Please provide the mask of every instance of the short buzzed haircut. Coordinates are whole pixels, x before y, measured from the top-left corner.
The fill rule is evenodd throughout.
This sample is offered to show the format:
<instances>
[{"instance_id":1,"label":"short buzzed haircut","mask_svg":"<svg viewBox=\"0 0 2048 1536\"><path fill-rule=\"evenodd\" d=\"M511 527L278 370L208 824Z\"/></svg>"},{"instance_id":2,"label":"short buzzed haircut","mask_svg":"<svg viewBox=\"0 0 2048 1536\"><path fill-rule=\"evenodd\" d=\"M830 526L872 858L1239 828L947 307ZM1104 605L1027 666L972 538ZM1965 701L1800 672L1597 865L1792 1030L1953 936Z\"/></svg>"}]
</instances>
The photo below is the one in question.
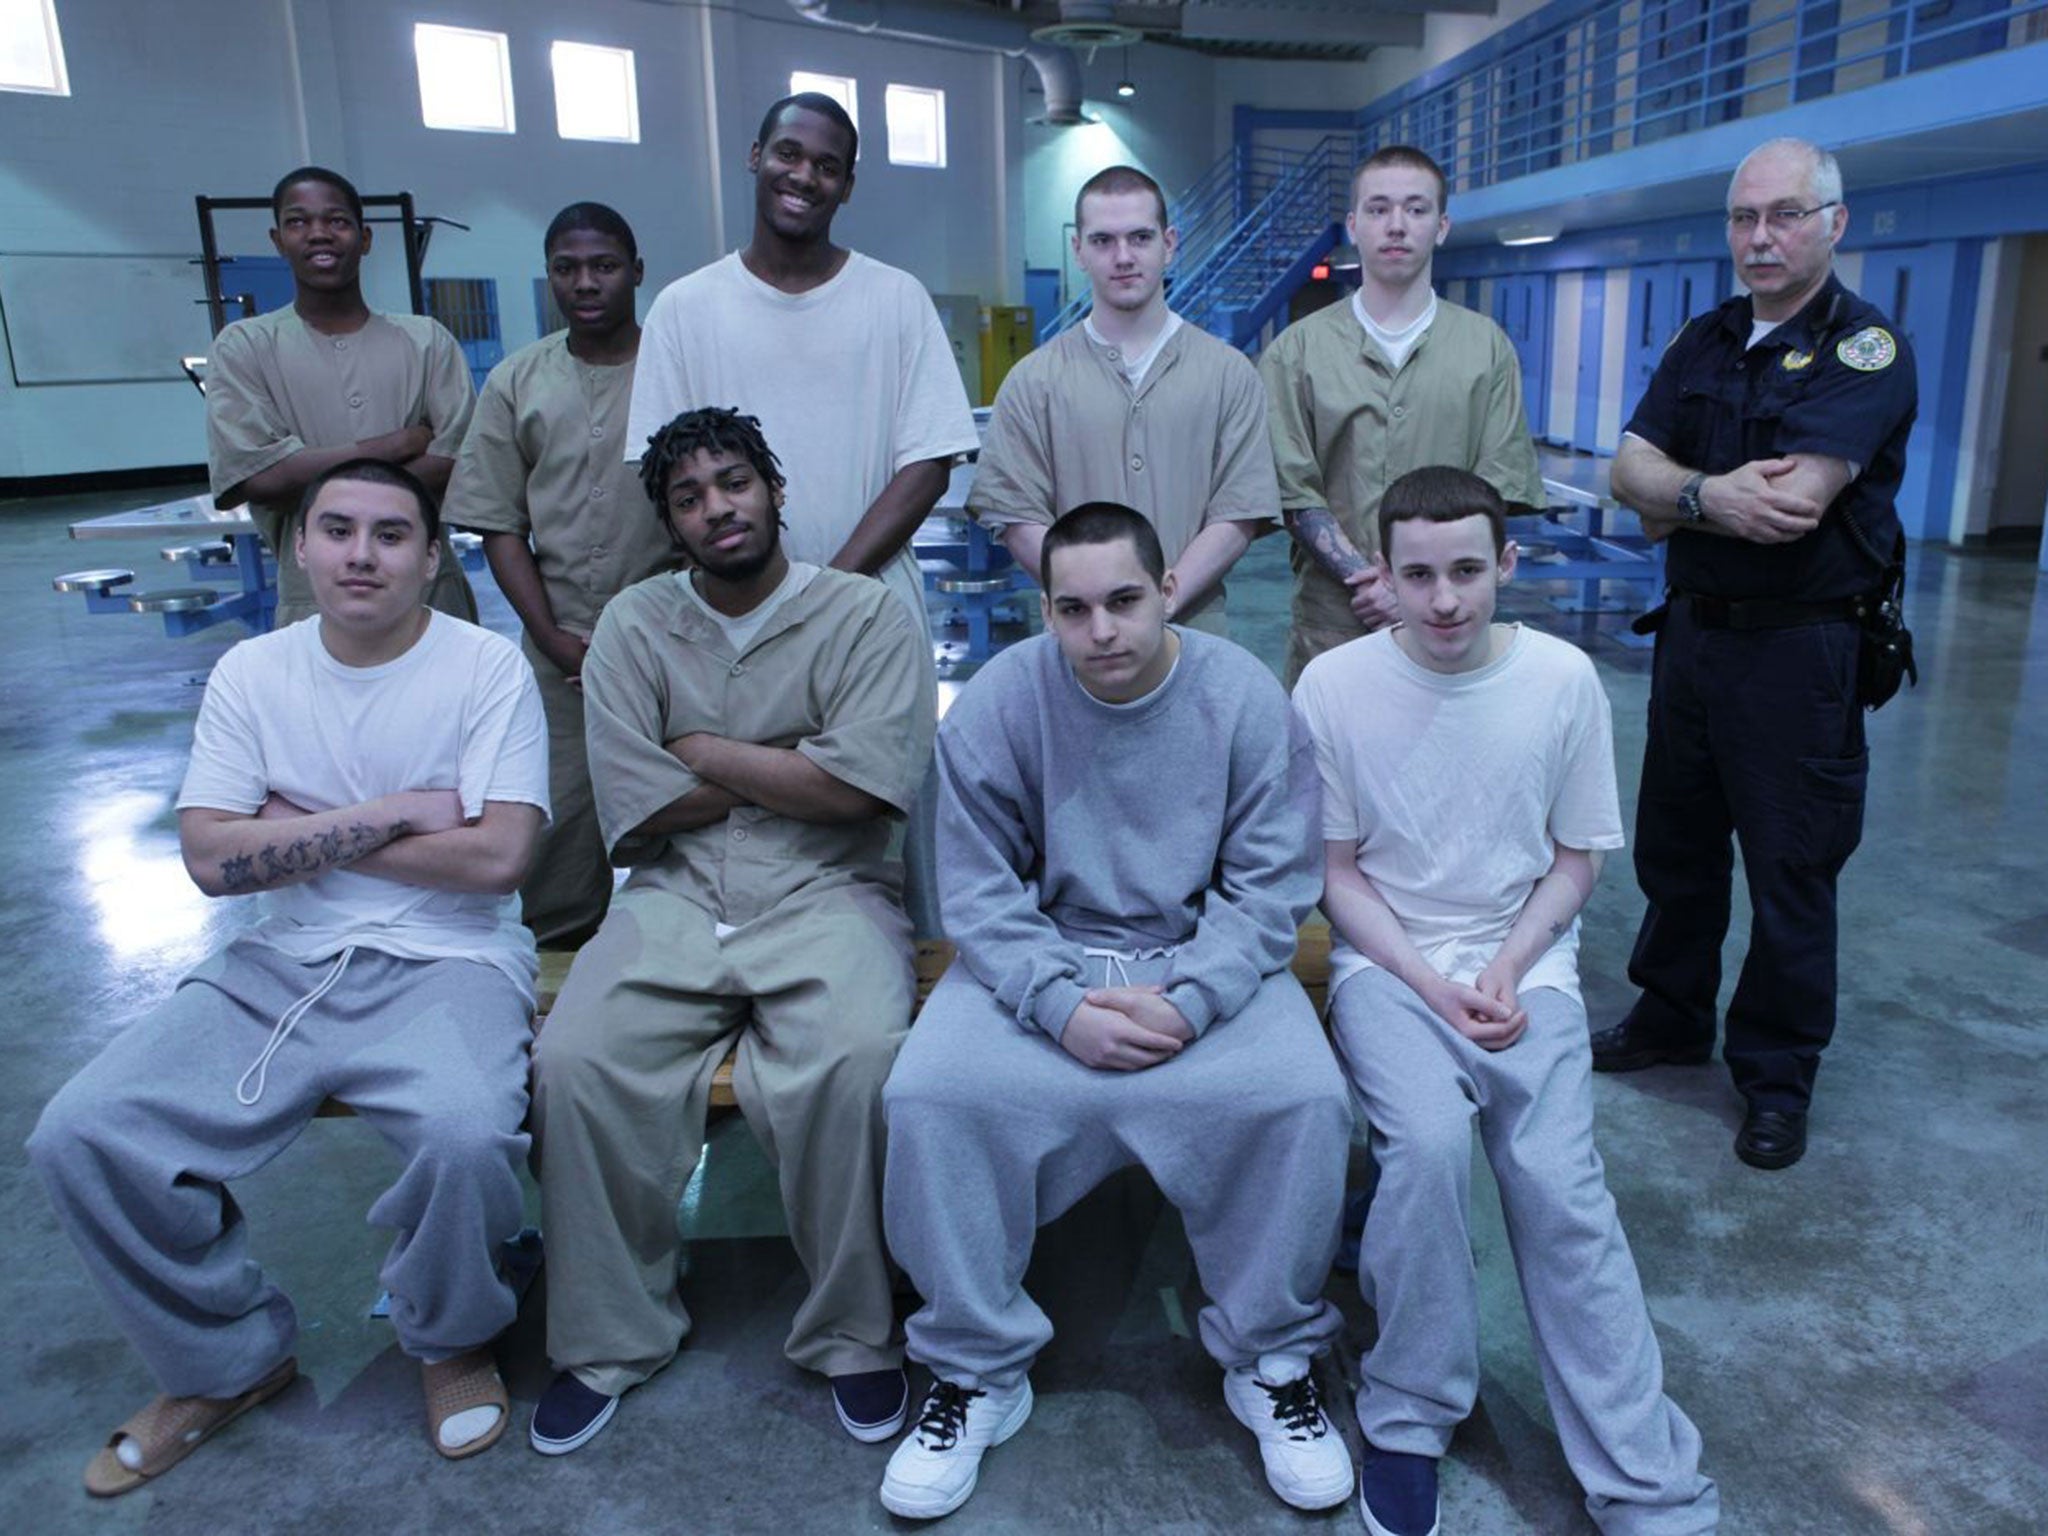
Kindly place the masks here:
<instances>
[{"instance_id":1,"label":"short buzzed haircut","mask_svg":"<svg viewBox=\"0 0 2048 1536\"><path fill-rule=\"evenodd\" d=\"M858 158L859 134L855 123L842 104L832 97L820 92L802 92L780 98L769 107L762 120L754 142L764 150L769 144L779 119L789 110L805 110L827 118L842 130L847 140L847 160L849 169Z\"/></svg>"},{"instance_id":2,"label":"short buzzed haircut","mask_svg":"<svg viewBox=\"0 0 2048 1536\"><path fill-rule=\"evenodd\" d=\"M1074 218L1077 231L1083 223L1082 212L1083 201L1091 194L1111 194L1137 192L1150 192L1156 201L1159 224L1163 232L1168 226L1168 208L1163 189L1153 177L1133 166L1118 164L1095 173L1082 186L1076 196Z\"/></svg>"},{"instance_id":3,"label":"short buzzed haircut","mask_svg":"<svg viewBox=\"0 0 2048 1536\"><path fill-rule=\"evenodd\" d=\"M274 220L281 220L286 194L292 186L308 181L322 183L339 192L349 207L358 224L363 223L364 211L362 199L354 184L339 173L327 168L315 165L306 165L287 172L274 186L271 203Z\"/></svg>"},{"instance_id":4,"label":"short buzzed haircut","mask_svg":"<svg viewBox=\"0 0 2048 1536\"><path fill-rule=\"evenodd\" d=\"M1412 145L1398 144L1383 147L1369 156L1355 168L1351 181L1351 203L1356 206L1359 181L1368 171L1391 167L1409 168L1425 171L1434 178L1437 188L1437 210L1440 215L1447 212L1448 200L1447 178L1440 164L1424 150Z\"/></svg>"},{"instance_id":5,"label":"short buzzed haircut","mask_svg":"<svg viewBox=\"0 0 2048 1536\"><path fill-rule=\"evenodd\" d=\"M1499 492L1481 476L1450 466L1428 466L1411 471L1397 478L1385 491L1378 510L1379 546L1391 566L1391 534L1396 522L1416 520L1448 524L1478 515L1487 518L1497 557L1505 552L1506 541L1506 506Z\"/></svg>"},{"instance_id":6,"label":"short buzzed haircut","mask_svg":"<svg viewBox=\"0 0 2048 1536\"><path fill-rule=\"evenodd\" d=\"M396 487L411 493L421 517L427 541L432 542L438 537L440 525L439 505L430 489L416 476L401 466L383 460L365 457L347 460L322 472L310 482L300 500L299 515L302 523L308 518L315 502L325 487L335 482L363 482Z\"/></svg>"},{"instance_id":7,"label":"short buzzed haircut","mask_svg":"<svg viewBox=\"0 0 2048 1536\"><path fill-rule=\"evenodd\" d=\"M1121 503L1098 501L1079 504L1060 517L1048 530L1041 547L1040 566L1044 590L1051 596L1052 556L1060 549L1080 545L1100 545L1127 539L1134 547L1138 560L1156 587L1163 584L1167 564L1156 530L1140 513Z\"/></svg>"},{"instance_id":8,"label":"short buzzed haircut","mask_svg":"<svg viewBox=\"0 0 2048 1536\"><path fill-rule=\"evenodd\" d=\"M1734 181L1751 161L1761 156L1791 156L1805 159L1809 166L1809 191L1815 203L1824 206L1840 204L1843 200L1844 186L1839 164L1834 155L1816 143L1795 137L1777 137L1759 144L1745 155L1730 179L1731 196Z\"/></svg>"},{"instance_id":9,"label":"short buzzed haircut","mask_svg":"<svg viewBox=\"0 0 2048 1536\"><path fill-rule=\"evenodd\" d=\"M619 244L630 262L638 259L637 243L633 231L623 216L606 204L582 200L565 207L553 218L544 235L543 256L550 256L557 240L571 232L589 232L610 238Z\"/></svg>"}]
</instances>

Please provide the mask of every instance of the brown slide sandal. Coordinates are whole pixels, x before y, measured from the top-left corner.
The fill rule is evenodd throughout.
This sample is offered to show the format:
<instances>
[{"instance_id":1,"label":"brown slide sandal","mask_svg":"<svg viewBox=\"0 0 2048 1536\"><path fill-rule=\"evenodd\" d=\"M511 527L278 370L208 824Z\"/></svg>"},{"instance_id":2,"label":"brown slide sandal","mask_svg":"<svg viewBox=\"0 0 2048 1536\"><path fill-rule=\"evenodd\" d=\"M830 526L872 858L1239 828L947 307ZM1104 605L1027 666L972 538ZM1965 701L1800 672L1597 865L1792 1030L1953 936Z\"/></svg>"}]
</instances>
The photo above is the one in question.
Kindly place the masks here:
<instances>
[{"instance_id":1,"label":"brown slide sandal","mask_svg":"<svg viewBox=\"0 0 2048 1536\"><path fill-rule=\"evenodd\" d=\"M129 1492L174 1466L210 1436L253 1407L280 1393L297 1378L296 1359L289 1357L248 1390L233 1398L178 1397L160 1396L125 1422L90 1462L83 1478L87 1492L97 1497L112 1497ZM124 1439L134 1441L143 1451L142 1465L131 1469L118 1458L114 1448Z\"/></svg>"},{"instance_id":2,"label":"brown slide sandal","mask_svg":"<svg viewBox=\"0 0 2048 1536\"><path fill-rule=\"evenodd\" d=\"M490 1348L479 1348L442 1362L423 1364L422 1371L429 1442L438 1453L449 1460L460 1460L486 1451L503 1435L510 1419L510 1401ZM440 1431L446 1421L460 1412L492 1406L500 1410L495 1426L477 1438L452 1449L442 1443Z\"/></svg>"}]
</instances>

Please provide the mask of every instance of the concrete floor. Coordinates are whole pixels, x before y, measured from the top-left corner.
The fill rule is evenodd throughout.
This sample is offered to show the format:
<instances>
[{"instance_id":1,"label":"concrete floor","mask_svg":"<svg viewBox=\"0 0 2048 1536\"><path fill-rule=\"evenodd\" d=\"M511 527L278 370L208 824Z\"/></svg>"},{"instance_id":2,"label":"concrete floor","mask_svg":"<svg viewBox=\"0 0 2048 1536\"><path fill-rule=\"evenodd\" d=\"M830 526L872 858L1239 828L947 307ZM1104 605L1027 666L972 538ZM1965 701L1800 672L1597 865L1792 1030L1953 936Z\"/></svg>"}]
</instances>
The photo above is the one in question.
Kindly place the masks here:
<instances>
[{"instance_id":1,"label":"concrete floor","mask_svg":"<svg viewBox=\"0 0 2048 1536\"><path fill-rule=\"evenodd\" d=\"M1700 1425L1731 1533L2016 1533L2048 1530L2048 1128L2042 1084L2048 1060L2048 795L2048 599L2029 558L1918 553L1911 610L1925 667L1921 689L1876 717L1869 832L1845 882L1842 1027L1820 1083L1812 1152L1792 1171L1758 1174L1730 1154L1739 1108L1719 1066L1597 1080L1598 1136L1658 1324L1671 1392ZM685 1208L696 1332L674 1365L626 1401L613 1428L576 1456L544 1461L523 1444L527 1411L545 1380L537 1289L503 1349L518 1431L483 1458L449 1465L424 1443L416 1373L368 1311L381 1244L362 1218L394 1164L359 1123L326 1122L240 1189L259 1253L299 1303L303 1381L153 1486L107 1506L86 1499L78 1478L95 1445L155 1389L84 1280L17 1152L0 1171L0 1217L14 1237L0 1293L12 1387L0 1412L0 1530L46 1536L64 1532L844 1532L894 1527L874 1497L887 1449L853 1444L834 1425L823 1386L783 1363L778 1347L801 1285L761 1157L737 1119L721 1124ZM204 901L179 867L171 807L205 673L239 630L169 641L152 618L91 617L48 578L111 557L156 578L155 549L68 543L67 521L176 494L148 492L0 507L0 597L17 612L15 661L0 678L8 782L0 844L15 989L0 1029L16 1067L0 1081L0 1144L17 1149L53 1090L237 923L234 904ZM1356 1507L1307 1518L1274 1502L1187 1323L1201 1303L1177 1220L1141 1176L1117 1178L1043 1236L1030 1282L1061 1332L1034 1372L1040 1405L1026 1433L988 1458L978 1495L946 1528L963 1532L1357 1530ZM1446 1534L1591 1530L1551 1432L1490 1187L1474 1199L1485 1330L1483 1395L1444 1468ZM1639 900L1624 860L1611 867L1589 910L1582 967L1595 1020L1617 1016ZM1613 698L1624 796L1633 800L1648 660L1523 593L1517 610L1587 642ZM1234 586L1240 638L1277 664L1285 625L1285 548L1277 538L1255 546ZM1370 1323L1348 1278L1330 1284L1351 1321L1335 1371L1352 1378Z\"/></svg>"}]
</instances>

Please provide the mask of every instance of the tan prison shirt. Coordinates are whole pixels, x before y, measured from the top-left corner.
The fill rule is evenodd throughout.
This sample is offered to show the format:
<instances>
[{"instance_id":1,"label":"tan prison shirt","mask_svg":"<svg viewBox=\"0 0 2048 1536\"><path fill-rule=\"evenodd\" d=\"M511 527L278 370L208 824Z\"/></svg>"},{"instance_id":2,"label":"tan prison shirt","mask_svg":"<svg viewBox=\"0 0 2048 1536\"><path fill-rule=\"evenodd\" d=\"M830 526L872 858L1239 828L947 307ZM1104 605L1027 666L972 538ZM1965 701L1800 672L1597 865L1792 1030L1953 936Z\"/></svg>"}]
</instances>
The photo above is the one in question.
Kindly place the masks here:
<instances>
[{"instance_id":1,"label":"tan prison shirt","mask_svg":"<svg viewBox=\"0 0 2048 1536\"><path fill-rule=\"evenodd\" d=\"M994 527L1023 522L1048 525L1069 509L1092 500L1120 501L1153 523L1170 566L1201 529L1214 522L1278 518L1279 510L1264 394L1257 372L1242 354L1194 326L1184 324L1167 340L1134 391L1116 349L1096 342L1078 325L1017 362L998 392L967 503L977 519ZM1225 593L1221 583L1200 607L1176 616L1184 623L1198 611L1221 616Z\"/></svg>"},{"instance_id":2,"label":"tan prison shirt","mask_svg":"<svg viewBox=\"0 0 2048 1536\"><path fill-rule=\"evenodd\" d=\"M435 433L427 453L454 458L470 420L474 392L460 346L441 324L425 316L377 313L354 334L332 336L313 330L290 306L232 323L215 338L209 362L206 404L210 482L218 507L233 508L248 500L242 488L247 479L307 448L334 448L423 423ZM296 530L296 503L251 502L250 515L279 560L279 625L313 612L311 590L290 549ZM427 599L430 606L473 620L475 608L459 566L444 536L440 571Z\"/></svg>"},{"instance_id":3,"label":"tan prison shirt","mask_svg":"<svg viewBox=\"0 0 2048 1536\"><path fill-rule=\"evenodd\" d=\"M698 730L753 743L793 747L831 775L907 812L930 758L935 725L922 688L930 650L902 603L874 578L827 569L782 605L736 657L719 627L681 590L677 573L652 577L624 591L605 608L583 666L587 743L600 824L614 864L634 867L627 887L671 891L735 927L758 918L787 898L835 885L893 881L884 860L892 829L888 817L836 824L805 822L749 804L706 826L656 839L633 837L634 827L702 783L662 744Z\"/></svg>"},{"instance_id":4,"label":"tan prison shirt","mask_svg":"<svg viewBox=\"0 0 2048 1536\"><path fill-rule=\"evenodd\" d=\"M588 637L604 605L622 589L678 562L666 528L641 487L636 467L620 457L633 386L634 364L600 366L580 361L569 351L565 330L526 346L493 369L480 395L444 502L444 518L466 529L529 536L555 618L563 626Z\"/></svg>"},{"instance_id":5,"label":"tan prison shirt","mask_svg":"<svg viewBox=\"0 0 2048 1536\"><path fill-rule=\"evenodd\" d=\"M1357 548L1370 558L1379 551L1376 513L1389 483L1414 468L1448 464L1480 475L1508 501L1538 507L1545 501L1535 449L1526 425L1518 363L1509 339L1492 321L1462 306L1439 300L1437 316L1396 371L1346 304L1333 304L1285 329L1265 351L1258 366L1266 387L1281 508L1286 511L1325 506ZM1290 553L1296 576L1294 614L1296 627L1358 631L1345 588L1295 544Z\"/></svg>"}]
</instances>

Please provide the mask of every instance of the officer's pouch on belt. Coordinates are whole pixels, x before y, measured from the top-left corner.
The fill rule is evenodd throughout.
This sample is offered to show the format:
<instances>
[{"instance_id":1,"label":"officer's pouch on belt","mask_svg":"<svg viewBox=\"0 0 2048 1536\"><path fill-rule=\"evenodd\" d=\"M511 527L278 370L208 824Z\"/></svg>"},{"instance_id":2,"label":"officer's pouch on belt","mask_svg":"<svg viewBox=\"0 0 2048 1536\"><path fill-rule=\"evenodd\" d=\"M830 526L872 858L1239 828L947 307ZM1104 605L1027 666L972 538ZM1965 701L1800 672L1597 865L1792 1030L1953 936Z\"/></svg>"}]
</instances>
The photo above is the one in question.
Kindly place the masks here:
<instances>
[{"instance_id":1,"label":"officer's pouch on belt","mask_svg":"<svg viewBox=\"0 0 2048 1536\"><path fill-rule=\"evenodd\" d=\"M1859 630L1857 702L1868 710L1876 711L1893 698L1907 680L1918 685L1912 635L1904 624L1900 599L1903 584L1901 571L1879 592L1857 600L1855 607Z\"/></svg>"},{"instance_id":2,"label":"officer's pouch on belt","mask_svg":"<svg viewBox=\"0 0 2048 1536\"><path fill-rule=\"evenodd\" d=\"M1880 554L1846 505L1842 512L1843 524L1858 549L1883 571L1881 583L1875 591L1853 601L1859 632L1856 698L1865 709L1875 711L1891 700L1907 680L1918 686L1912 635L1903 622L1902 602L1907 548L1903 530L1897 530L1890 560Z\"/></svg>"}]
</instances>

